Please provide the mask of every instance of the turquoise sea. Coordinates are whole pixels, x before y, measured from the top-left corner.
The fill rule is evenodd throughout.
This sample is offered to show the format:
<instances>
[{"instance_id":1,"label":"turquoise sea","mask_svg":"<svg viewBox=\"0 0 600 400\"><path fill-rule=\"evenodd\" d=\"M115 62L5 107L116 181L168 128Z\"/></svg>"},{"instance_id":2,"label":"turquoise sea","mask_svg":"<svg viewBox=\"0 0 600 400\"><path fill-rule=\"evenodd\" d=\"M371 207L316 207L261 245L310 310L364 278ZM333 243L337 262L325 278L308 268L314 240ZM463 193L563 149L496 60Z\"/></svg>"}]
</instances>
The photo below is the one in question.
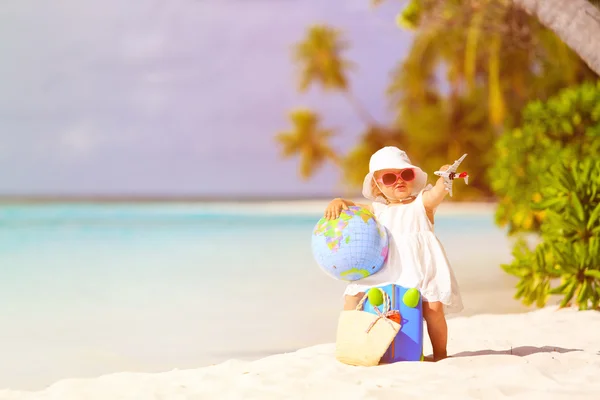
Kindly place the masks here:
<instances>
[{"instance_id":1,"label":"turquoise sea","mask_svg":"<svg viewBox=\"0 0 600 400\"><path fill-rule=\"evenodd\" d=\"M60 379L92 376L121 371L158 371L200 367L234 358L253 359L317 344L334 341L336 318L341 306L344 283L333 280L320 271L312 259L310 248L311 230L320 216L318 212L273 213L261 210L209 207L201 203L150 203L146 204L66 204L0 205L0 388L39 389ZM518 312L524 310L512 298L514 281L503 273L498 264L510 261L509 245L503 231L494 226L492 213L437 215L436 231L447 251L460 283L466 308L462 315L485 312Z\"/></svg>"}]
</instances>

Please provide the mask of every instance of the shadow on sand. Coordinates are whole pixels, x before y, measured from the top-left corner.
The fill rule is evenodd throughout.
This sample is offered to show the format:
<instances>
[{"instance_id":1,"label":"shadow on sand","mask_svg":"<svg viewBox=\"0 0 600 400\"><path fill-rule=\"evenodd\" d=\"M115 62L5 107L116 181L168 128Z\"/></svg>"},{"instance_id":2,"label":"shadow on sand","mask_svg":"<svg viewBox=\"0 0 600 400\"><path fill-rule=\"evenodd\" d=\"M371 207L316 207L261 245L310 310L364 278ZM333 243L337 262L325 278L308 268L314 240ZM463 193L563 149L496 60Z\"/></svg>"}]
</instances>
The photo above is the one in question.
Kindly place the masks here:
<instances>
[{"instance_id":1,"label":"shadow on sand","mask_svg":"<svg viewBox=\"0 0 600 400\"><path fill-rule=\"evenodd\" d=\"M506 350L489 350L470 351L462 352L451 355L452 358L459 357L464 357L488 355L510 355L522 357L538 353L549 353L554 352L561 353L565 353L577 351L584 351L581 349L567 349L559 347L549 346L538 347L530 346L520 346L522 347L517 347Z\"/></svg>"}]
</instances>

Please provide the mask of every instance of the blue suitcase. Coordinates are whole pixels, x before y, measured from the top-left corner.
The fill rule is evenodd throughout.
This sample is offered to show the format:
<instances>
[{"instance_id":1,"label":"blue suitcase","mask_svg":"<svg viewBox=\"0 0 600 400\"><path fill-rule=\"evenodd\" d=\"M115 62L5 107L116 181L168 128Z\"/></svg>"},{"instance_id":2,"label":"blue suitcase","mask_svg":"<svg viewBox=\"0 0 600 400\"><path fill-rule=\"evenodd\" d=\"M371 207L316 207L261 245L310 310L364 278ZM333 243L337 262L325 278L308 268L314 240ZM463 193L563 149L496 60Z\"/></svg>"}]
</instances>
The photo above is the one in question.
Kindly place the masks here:
<instances>
[{"instance_id":1,"label":"blue suitcase","mask_svg":"<svg viewBox=\"0 0 600 400\"><path fill-rule=\"evenodd\" d=\"M398 310L400 313L400 320L401 328L396 337L380 361L382 363L392 363L400 361L423 361L423 324L422 299L419 292L415 289L405 288L398 285L391 284L377 288L372 288L368 290L376 290L381 289L386 292L390 299L390 310ZM372 313L376 313L371 303L366 299L364 303L364 311ZM415 307L411 307L415 302L418 297L418 302ZM382 311L382 305L377 308Z\"/></svg>"}]
</instances>

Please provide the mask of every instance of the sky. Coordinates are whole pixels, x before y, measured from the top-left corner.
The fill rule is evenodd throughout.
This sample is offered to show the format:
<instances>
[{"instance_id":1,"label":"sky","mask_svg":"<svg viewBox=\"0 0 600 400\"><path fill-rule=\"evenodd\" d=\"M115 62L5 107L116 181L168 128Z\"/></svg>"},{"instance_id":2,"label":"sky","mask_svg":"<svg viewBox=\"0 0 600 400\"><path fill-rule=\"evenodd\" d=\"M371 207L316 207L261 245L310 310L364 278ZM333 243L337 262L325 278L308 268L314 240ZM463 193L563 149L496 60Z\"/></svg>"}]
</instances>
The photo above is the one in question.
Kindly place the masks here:
<instances>
[{"instance_id":1,"label":"sky","mask_svg":"<svg viewBox=\"0 0 600 400\"><path fill-rule=\"evenodd\" d=\"M340 190L340 171L329 165L306 183L298 178L298 159L283 160L273 136L288 127L287 112L295 106L310 106L322 113L324 125L337 129L333 146L343 152L352 147L364 127L343 97L314 90L307 94L296 93L295 68L291 59L291 45L301 39L310 23L326 23L342 29L352 46L347 55L358 66L351 76L354 92L378 119L389 122L393 116L384 94L391 70L407 51L411 37L393 23L402 3L390 2L379 8L371 9L369 0L104 0L3 0L0 10L0 91L0 195L97 196L299 197L337 195Z\"/></svg>"}]
</instances>

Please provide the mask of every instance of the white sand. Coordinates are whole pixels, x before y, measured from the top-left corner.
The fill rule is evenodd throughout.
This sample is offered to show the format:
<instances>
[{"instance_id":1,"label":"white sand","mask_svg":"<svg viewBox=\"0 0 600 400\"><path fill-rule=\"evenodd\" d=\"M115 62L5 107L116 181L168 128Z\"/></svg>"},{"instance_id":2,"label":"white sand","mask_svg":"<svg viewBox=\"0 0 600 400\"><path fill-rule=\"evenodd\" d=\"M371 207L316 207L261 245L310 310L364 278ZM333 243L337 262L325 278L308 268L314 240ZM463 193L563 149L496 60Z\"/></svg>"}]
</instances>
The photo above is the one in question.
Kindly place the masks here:
<instances>
[{"instance_id":1,"label":"white sand","mask_svg":"<svg viewBox=\"0 0 600 400\"><path fill-rule=\"evenodd\" d=\"M600 313L592 311L578 312L572 309L556 311L553 307L524 314L502 315L482 315L449 319L450 339L448 348L453 357L437 363L403 363L367 368L347 366L339 363L333 358L334 345L328 344L304 349L294 353L278 355L252 362L230 361L214 366L194 370L174 371L156 374L120 373L87 380L63 380L40 392L0 391L0 400L111 400L130 399L134 400L225 399L400 399L545 399L600 399ZM431 350L427 343L426 354Z\"/></svg>"}]
</instances>

